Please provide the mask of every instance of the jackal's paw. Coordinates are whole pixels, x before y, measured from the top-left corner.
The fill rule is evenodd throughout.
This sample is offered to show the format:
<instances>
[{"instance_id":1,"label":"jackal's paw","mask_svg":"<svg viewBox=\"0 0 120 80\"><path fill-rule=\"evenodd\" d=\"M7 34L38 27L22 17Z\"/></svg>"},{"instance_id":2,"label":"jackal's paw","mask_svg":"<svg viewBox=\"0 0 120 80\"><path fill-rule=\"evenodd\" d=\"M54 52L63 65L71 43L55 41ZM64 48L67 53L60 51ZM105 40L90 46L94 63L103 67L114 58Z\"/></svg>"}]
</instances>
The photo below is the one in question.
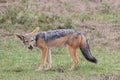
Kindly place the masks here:
<instances>
[{"instance_id":1,"label":"jackal's paw","mask_svg":"<svg viewBox=\"0 0 120 80\"><path fill-rule=\"evenodd\" d=\"M42 71L42 68L39 68L34 71Z\"/></svg>"},{"instance_id":2,"label":"jackal's paw","mask_svg":"<svg viewBox=\"0 0 120 80\"><path fill-rule=\"evenodd\" d=\"M72 71L75 69L71 68L67 70Z\"/></svg>"},{"instance_id":3,"label":"jackal's paw","mask_svg":"<svg viewBox=\"0 0 120 80\"><path fill-rule=\"evenodd\" d=\"M46 70L47 71L51 69L52 68L48 67L43 70Z\"/></svg>"}]
</instances>

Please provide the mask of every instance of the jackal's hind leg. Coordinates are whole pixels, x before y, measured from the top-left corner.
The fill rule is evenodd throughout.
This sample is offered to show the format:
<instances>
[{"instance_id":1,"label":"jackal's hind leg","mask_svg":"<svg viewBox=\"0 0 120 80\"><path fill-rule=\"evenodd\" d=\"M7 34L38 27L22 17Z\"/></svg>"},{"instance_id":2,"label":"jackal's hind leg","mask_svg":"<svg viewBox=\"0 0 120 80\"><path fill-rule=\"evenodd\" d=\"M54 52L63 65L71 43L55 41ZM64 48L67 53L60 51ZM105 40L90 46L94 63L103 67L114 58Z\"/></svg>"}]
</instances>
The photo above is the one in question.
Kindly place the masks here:
<instances>
[{"instance_id":1,"label":"jackal's hind leg","mask_svg":"<svg viewBox=\"0 0 120 80\"><path fill-rule=\"evenodd\" d=\"M72 46L67 46L69 51L69 53L72 58L74 62L70 69L70 71L74 70L74 69L77 65L79 61L79 59L76 53L76 48L70 47Z\"/></svg>"}]
</instances>

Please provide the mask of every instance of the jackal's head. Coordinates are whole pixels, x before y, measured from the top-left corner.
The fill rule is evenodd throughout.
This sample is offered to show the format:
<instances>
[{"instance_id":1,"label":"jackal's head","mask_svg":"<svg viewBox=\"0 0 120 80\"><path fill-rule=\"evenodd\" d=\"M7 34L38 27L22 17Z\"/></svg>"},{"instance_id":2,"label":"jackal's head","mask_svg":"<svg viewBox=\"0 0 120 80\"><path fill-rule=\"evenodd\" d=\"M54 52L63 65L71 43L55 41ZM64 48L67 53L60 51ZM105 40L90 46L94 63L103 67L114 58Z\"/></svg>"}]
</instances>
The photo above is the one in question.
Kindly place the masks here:
<instances>
[{"instance_id":1,"label":"jackal's head","mask_svg":"<svg viewBox=\"0 0 120 80\"><path fill-rule=\"evenodd\" d=\"M26 45L27 45L28 49L32 50L34 45L36 44L35 38L35 34L39 31L39 27L36 27L33 31L33 32L23 35L16 34L17 37Z\"/></svg>"}]
</instances>

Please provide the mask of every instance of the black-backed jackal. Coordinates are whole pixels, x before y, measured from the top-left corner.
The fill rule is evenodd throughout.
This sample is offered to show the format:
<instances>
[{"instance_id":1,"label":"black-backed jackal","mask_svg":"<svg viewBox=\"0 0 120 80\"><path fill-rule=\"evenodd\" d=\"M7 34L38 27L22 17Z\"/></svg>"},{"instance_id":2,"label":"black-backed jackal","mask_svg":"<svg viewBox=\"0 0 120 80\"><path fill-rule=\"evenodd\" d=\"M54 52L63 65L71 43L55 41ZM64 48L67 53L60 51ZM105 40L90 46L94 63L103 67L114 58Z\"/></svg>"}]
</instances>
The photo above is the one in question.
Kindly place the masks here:
<instances>
[{"instance_id":1,"label":"black-backed jackal","mask_svg":"<svg viewBox=\"0 0 120 80\"><path fill-rule=\"evenodd\" d=\"M28 48L32 50L34 46L35 46L41 49L42 51L42 56L40 60L40 65L38 69L36 70L43 70L43 67L46 60L47 60L48 64L47 68L45 69L48 70L53 66L51 66L52 62L50 48L55 47L61 47L66 46L72 59L73 59L73 63L74 62L70 69L70 70L74 70L74 69L78 63L79 62L78 57L76 53L76 50L79 48L84 56L87 60L92 62L94 63L98 62L97 61L91 54L87 39L86 39L84 35L77 31L70 29L61 29L53 30L38 32L39 31L39 27L36 27L34 31L33 29L33 32L23 35L21 35L17 34L17 37L21 40L22 40L23 43L28 46Z\"/></svg>"}]
</instances>

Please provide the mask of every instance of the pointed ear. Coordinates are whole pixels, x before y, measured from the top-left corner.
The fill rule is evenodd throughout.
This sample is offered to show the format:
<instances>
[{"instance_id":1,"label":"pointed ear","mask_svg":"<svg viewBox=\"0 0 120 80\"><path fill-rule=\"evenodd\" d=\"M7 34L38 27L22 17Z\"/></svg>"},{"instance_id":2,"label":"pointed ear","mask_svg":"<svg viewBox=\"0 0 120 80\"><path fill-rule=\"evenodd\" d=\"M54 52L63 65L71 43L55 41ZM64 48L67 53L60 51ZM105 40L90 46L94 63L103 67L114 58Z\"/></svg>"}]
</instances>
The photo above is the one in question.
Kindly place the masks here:
<instances>
[{"instance_id":1,"label":"pointed ear","mask_svg":"<svg viewBox=\"0 0 120 80\"><path fill-rule=\"evenodd\" d=\"M33 31L32 33L33 35L39 31L39 27L36 27Z\"/></svg>"},{"instance_id":2,"label":"pointed ear","mask_svg":"<svg viewBox=\"0 0 120 80\"><path fill-rule=\"evenodd\" d=\"M21 40L25 39L24 38L24 36L22 35L16 34L17 37Z\"/></svg>"}]
</instances>

